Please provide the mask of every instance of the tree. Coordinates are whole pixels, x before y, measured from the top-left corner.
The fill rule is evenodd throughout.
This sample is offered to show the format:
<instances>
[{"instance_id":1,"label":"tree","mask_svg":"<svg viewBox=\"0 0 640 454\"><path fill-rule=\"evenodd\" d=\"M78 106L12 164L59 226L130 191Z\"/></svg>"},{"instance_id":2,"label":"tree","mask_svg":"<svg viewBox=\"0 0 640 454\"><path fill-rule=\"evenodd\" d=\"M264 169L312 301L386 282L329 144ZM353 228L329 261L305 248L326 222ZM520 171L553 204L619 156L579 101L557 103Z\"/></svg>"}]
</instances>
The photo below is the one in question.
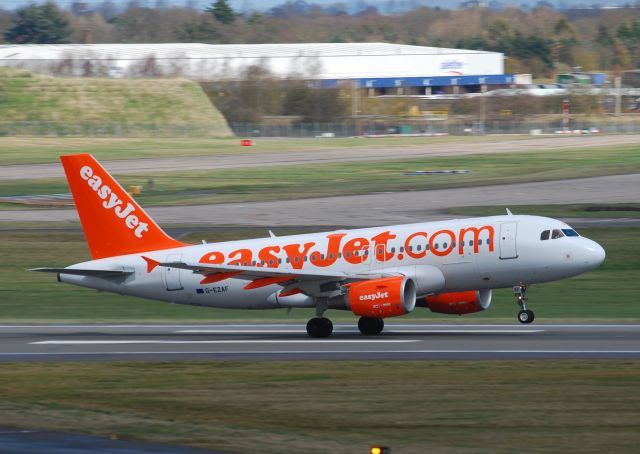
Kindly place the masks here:
<instances>
[{"instance_id":1,"label":"tree","mask_svg":"<svg viewBox=\"0 0 640 454\"><path fill-rule=\"evenodd\" d=\"M236 14L226 0L218 0L204 11L211 13L219 22L226 24L230 24L234 22L236 18Z\"/></svg>"},{"instance_id":2,"label":"tree","mask_svg":"<svg viewBox=\"0 0 640 454\"><path fill-rule=\"evenodd\" d=\"M66 43L70 42L71 31L67 19L54 3L47 3L43 5L31 5L20 9L16 12L16 16L13 21L13 25L5 34L5 39L9 42L19 44L33 43L36 44L51 44Z\"/></svg>"}]
</instances>

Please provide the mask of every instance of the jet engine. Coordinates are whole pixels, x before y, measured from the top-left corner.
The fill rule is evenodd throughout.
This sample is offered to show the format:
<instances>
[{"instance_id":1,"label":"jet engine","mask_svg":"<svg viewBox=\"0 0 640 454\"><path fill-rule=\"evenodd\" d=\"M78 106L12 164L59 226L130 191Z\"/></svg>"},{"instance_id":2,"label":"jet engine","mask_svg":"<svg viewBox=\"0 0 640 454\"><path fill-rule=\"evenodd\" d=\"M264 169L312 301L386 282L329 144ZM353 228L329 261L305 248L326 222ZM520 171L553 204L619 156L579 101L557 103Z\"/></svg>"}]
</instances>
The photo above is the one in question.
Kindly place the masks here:
<instances>
[{"instance_id":1,"label":"jet engine","mask_svg":"<svg viewBox=\"0 0 640 454\"><path fill-rule=\"evenodd\" d=\"M492 290L475 291L455 292L430 295L425 298L426 305L432 312L450 314L456 314L460 315L478 312L486 309L490 307L492 296Z\"/></svg>"},{"instance_id":2,"label":"jet engine","mask_svg":"<svg viewBox=\"0 0 640 454\"><path fill-rule=\"evenodd\" d=\"M361 281L349 284L345 300L346 306L356 315L373 318L380 318L398 316L412 312L416 303L416 288L413 280L404 276L391 277Z\"/></svg>"}]
</instances>

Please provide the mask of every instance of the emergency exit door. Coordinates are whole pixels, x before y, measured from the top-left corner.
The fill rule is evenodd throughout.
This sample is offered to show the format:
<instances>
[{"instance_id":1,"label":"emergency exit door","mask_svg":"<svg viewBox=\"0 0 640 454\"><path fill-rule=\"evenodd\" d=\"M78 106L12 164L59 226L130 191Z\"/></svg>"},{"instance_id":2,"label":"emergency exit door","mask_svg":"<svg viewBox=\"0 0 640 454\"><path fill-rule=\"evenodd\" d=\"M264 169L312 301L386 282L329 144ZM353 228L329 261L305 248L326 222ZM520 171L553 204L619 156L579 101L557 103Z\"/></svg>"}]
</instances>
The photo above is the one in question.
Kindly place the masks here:
<instances>
[{"instance_id":1,"label":"emergency exit door","mask_svg":"<svg viewBox=\"0 0 640 454\"><path fill-rule=\"evenodd\" d=\"M166 287L168 291L180 290L184 289L181 283L180 274L181 268L165 267L165 279ZM171 254L166 257L166 262L177 262L181 260L181 254Z\"/></svg>"},{"instance_id":2,"label":"emergency exit door","mask_svg":"<svg viewBox=\"0 0 640 454\"><path fill-rule=\"evenodd\" d=\"M517 244L516 240L517 234L517 222L509 222L507 223L502 223L500 227L499 243L500 255L500 259L514 259L518 257L517 252Z\"/></svg>"}]
</instances>

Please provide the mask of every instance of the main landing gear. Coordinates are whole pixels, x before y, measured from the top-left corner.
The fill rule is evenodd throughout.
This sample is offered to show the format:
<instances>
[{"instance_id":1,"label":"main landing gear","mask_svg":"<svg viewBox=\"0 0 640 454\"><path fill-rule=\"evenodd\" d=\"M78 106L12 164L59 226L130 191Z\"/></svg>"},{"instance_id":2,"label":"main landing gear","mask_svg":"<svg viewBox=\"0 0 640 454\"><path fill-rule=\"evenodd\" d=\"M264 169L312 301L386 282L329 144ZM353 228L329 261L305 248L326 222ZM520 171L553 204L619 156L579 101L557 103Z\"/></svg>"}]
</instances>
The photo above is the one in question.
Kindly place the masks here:
<instances>
[{"instance_id":1,"label":"main landing gear","mask_svg":"<svg viewBox=\"0 0 640 454\"><path fill-rule=\"evenodd\" d=\"M309 337L316 338L327 338L333 333L333 323L327 318L323 317L324 312L328 309L328 305L326 300L320 300L316 302L316 317L309 320L306 327Z\"/></svg>"},{"instance_id":2,"label":"main landing gear","mask_svg":"<svg viewBox=\"0 0 640 454\"><path fill-rule=\"evenodd\" d=\"M333 329L333 325L331 321L327 318L321 317L316 317L309 320L306 327L308 335L313 338L325 338L329 337L332 333Z\"/></svg>"},{"instance_id":3,"label":"main landing gear","mask_svg":"<svg viewBox=\"0 0 640 454\"><path fill-rule=\"evenodd\" d=\"M526 297L527 284L521 284L513 288L517 303L521 309L518 313L518 321L521 323L526 324L533 323L535 316L534 312L526 308L526 304L528 300Z\"/></svg>"},{"instance_id":4,"label":"main landing gear","mask_svg":"<svg viewBox=\"0 0 640 454\"><path fill-rule=\"evenodd\" d=\"M360 317L358 323L358 327L360 331L363 335L376 335L381 333L384 327L384 322L382 318Z\"/></svg>"}]
</instances>

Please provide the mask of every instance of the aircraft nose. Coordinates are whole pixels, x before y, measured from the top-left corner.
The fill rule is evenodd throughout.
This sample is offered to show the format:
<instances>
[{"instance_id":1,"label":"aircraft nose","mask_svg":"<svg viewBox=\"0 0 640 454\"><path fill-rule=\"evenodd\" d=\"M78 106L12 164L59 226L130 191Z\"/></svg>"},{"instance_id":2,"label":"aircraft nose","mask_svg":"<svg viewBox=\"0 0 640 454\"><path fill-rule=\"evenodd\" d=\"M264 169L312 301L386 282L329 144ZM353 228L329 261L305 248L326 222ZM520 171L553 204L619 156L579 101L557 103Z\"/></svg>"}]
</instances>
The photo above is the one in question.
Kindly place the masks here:
<instances>
[{"instance_id":1,"label":"aircraft nose","mask_svg":"<svg viewBox=\"0 0 640 454\"><path fill-rule=\"evenodd\" d=\"M587 256L587 260L590 267L595 268L599 266L604 262L606 255L604 248L597 243L593 241L589 240L589 244L586 245Z\"/></svg>"}]
</instances>

